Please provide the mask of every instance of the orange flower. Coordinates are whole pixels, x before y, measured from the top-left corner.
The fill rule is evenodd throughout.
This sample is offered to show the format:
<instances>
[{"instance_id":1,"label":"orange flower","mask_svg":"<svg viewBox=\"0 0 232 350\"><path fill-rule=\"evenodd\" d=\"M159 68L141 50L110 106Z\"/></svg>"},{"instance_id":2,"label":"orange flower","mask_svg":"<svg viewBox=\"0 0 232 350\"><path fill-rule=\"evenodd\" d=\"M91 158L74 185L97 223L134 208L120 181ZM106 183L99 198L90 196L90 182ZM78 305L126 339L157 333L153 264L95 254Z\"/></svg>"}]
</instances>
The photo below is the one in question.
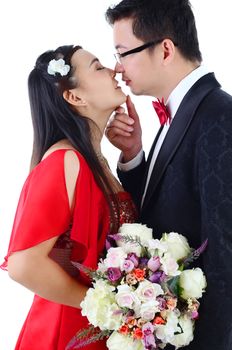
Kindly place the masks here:
<instances>
[{"instance_id":1,"label":"orange flower","mask_svg":"<svg viewBox=\"0 0 232 350\"><path fill-rule=\"evenodd\" d=\"M156 316L153 321L153 324L160 324L158 325L166 324L165 320L160 316Z\"/></svg>"},{"instance_id":2,"label":"orange flower","mask_svg":"<svg viewBox=\"0 0 232 350\"><path fill-rule=\"evenodd\" d=\"M119 332L124 335L127 335L129 333L129 329L128 325L124 325L120 327Z\"/></svg>"},{"instance_id":3,"label":"orange flower","mask_svg":"<svg viewBox=\"0 0 232 350\"><path fill-rule=\"evenodd\" d=\"M136 268L138 269L134 269L133 274L136 278L139 282L140 281L144 280L145 272L145 270L143 269Z\"/></svg>"},{"instance_id":4,"label":"orange flower","mask_svg":"<svg viewBox=\"0 0 232 350\"><path fill-rule=\"evenodd\" d=\"M127 325L131 328L137 324L137 320L133 317L128 317L126 321Z\"/></svg>"},{"instance_id":5,"label":"orange flower","mask_svg":"<svg viewBox=\"0 0 232 350\"><path fill-rule=\"evenodd\" d=\"M126 281L128 285L133 285L137 284L137 280L134 275L135 274L130 273L126 275Z\"/></svg>"},{"instance_id":6,"label":"orange flower","mask_svg":"<svg viewBox=\"0 0 232 350\"><path fill-rule=\"evenodd\" d=\"M138 328L135 328L132 335L134 339L142 339L143 337L143 333L141 329L137 327Z\"/></svg>"},{"instance_id":7,"label":"orange flower","mask_svg":"<svg viewBox=\"0 0 232 350\"><path fill-rule=\"evenodd\" d=\"M146 322L147 324L147 320L145 320L141 318L140 317L137 321L137 323L138 327L142 328L142 327Z\"/></svg>"},{"instance_id":8,"label":"orange flower","mask_svg":"<svg viewBox=\"0 0 232 350\"><path fill-rule=\"evenodd\" d=\"M163 310L160 312L160 316L165 320L167 319L167 310Z\"/></svg>"},{"instance_id":9,"label":"orange flower","mask_svg":"<svg viewBox=\"0 0 232 350\"><path fill-rule=\"evenodd\" d=\"M169 298L166 302L166 304L169 310L174 310L175 306L176 308L177 303L177 299L175 298Z\"/></svg>"}]
</instances>

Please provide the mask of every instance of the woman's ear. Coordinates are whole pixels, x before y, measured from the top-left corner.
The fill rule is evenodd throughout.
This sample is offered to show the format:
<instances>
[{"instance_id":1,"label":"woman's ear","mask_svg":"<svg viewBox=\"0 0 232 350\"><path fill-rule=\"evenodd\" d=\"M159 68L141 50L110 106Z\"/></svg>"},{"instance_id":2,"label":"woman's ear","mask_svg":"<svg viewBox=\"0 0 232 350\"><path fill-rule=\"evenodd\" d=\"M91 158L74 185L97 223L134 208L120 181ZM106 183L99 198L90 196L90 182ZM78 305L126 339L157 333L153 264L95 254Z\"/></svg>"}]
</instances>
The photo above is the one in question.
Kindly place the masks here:
<instances>
[{"instance_id":1,"label":"woman's ear","mask_svg":"<svg viewBox=\"0 0 232 350\"><path fill-rule=\"evenodd\" d=\"M82 105L82 107L87 105L86 101L81 98L82 97L77 96L77 95L74 90L65 90L63 93L63 98L70 104L74 106L81 107Z\"/></svg>"}]
</instances>

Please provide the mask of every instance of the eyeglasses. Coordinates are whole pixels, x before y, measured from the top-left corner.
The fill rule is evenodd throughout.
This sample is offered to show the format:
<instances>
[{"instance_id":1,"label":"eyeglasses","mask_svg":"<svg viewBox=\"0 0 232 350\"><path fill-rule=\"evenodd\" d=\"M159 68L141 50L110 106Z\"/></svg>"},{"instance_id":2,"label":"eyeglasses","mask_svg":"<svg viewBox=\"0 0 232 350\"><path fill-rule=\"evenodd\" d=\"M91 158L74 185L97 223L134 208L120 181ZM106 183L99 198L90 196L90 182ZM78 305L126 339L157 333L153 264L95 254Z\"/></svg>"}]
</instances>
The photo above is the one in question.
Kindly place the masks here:
<instances>
[{"instance_id":1,"label":"eyeglasses","mask_svg":"<svg viewBox=\"0 0 232 350\"><path fill-rule=\"evenodd\" d=\"M134 53L140 52L152 46L162 42L163 40L164 39L160 39L158 40L149 42L135 48L131 50L127 51L123 53L118 53L118 52L114 54L115 60L116 58L117 63L121 64L122 58L124 58L124 57Z\"/></svg>"}]
</instances>

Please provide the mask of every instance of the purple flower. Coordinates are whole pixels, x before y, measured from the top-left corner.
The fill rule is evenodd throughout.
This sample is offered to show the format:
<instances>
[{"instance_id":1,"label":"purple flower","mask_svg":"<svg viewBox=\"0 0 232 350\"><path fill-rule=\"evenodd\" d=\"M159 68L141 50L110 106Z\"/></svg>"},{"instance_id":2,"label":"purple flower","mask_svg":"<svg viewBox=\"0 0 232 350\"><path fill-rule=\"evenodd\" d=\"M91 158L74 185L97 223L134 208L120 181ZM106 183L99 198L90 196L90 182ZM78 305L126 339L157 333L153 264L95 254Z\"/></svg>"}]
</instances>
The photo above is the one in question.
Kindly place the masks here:
<instances>
[{"instance_id":1,"label":"purple flower","mask_svg":"<svg viewBox=\"0 0 232 350\"><path fill-rule=\"evenodd\" d=\"M147 349L151 349L155 348L156 350L156 345L155 338L153 334L149 334L151 335L146 336L146 334L142 340L143 344L146 350Z\"/></svg>"},{"instance_id":2,"label":"purple flower","mask_svg":"<svg viewBox=\"0 0 232 350\"><path fill-rule=\"evenodd\" d=\"M139 262L140 268L146 268L147 266L148 260L150 259L143 257L139 259Z\"/></svg>"},{"instance_id":3,"label":"purple flower","mask_svg":"<svg viewBox=\"0 0 232 350\"><path fill-rule=\"evenodd\" d=\"M109 250L112 246L110 240L111 239L106 238L105 246L106 250Z\"/></svg>"},{"instance_id":4,"label":"purple flower","mask_svg":"<svg viewBox=\"0 0 232 350\"><path fill-rule=\"evenodd\" d=\"M135 267L138 267L139 263L139 259L137 255L134 253L130 253L127 255L127 259L132 261Z\"/></svg>"},{"instance_id":5,"label":"purple flower","mask_svg":"<svg viewBox=\"0 0 232 350\"><path fill-rule=\"evenodd\" d=\"M143 325L142 330L144 335L148 335L153 334L154 328L154 327L151 322L148 322Z\"/></svg>"},{"instance_id":6,"label":"purple flower","mask_svg":"<svg viewBox=\"0 0 232 350\"><path fill-rule=\"evenodd\" d=\"M161 264L160 262L160 258L157 256L153 256L155 257L151 257L148 262L147 265L150 270L154 272L158 270Z\"/></svg>"},{"instance_id":7,"label":"purple flower","mask_svg":"<svg viewBox=\"0 0 232 350\"><path fill-rule=\"evenodd\" d=\"M125 316L126 317L126 321L127 323L127 318L129 318L135 314L134 310L128 310L128 311Z\"/></svg>"},{"instance_id":8,"label":"purple flower","mask_svg":"<svg viewBox=\"0 0 232 350\"><path fill-rule=\"evenodd\" d=\"M111 238L115 241L117 241L122 239L122 235L121 235L118 233L109 235L107 236Z\"/></svg>"},{"instance_id":9,"label":"purple flower","mask_svg":"<svg viewBox=\"0 0 232 350\"><path fill-rule=\"evenodd\" d=\"M192 311L191 318L194 319L198 319L198 315L199 317L198 311Z\"/></svg>"},{"instance_id":10,"label":"purple flower","mask_svg":"<svg viewBox=\"0 0 232 350\"><path fill-rule=\"evenodd\" d=\"M147 322L149 323L144 324L142 328L143 336L142 342L143 342L145 349L154 348L156 348L156 344L155 339L153 332L154 332L154 327L151 322Z\"/></svg>"},{"instance_id":11,"label":"purple flower","mask_svg":"<svg viewBox=\"0 0 232 350\"><path fill-rule=\"evenodd\" d=\"M162 279L164 273L161 271L157 271L153 273L149 278L149 280L153 283L159 283L163 280Z\"/></svg>"},{"instance_id":12,"label":"purple flower","mask_svg":"<svg viewBox=\"0 0 232 350\"><path fill-rule=\"evenodd\" d=\"M127 259L125 260L124 261L123 266L123 270L128 273L129 272L131 272L134 268L135 267L132 261L128 259Z\"/></svg>"},{"instance_id":13,"label":"purple flower","mask_svg":"<svg viewBox=\"0 0 232 350\"><path fill-rule=\"evenodd\" d=\"M166 308L166 300L165 299L161 297L157 297L156 299L159 303L159 310L162 311Z\"/></svg>"},{"instance_id":14,"label":"purple flower","mask_svg":"<svg viewBox=\"0 0 232 350\"><path fill-rule=\"evenodd\" d=\"M122 274L120 269L115 267L111 267L107 269L107 273L108 279L109 281L114 282L118 281L121 277Z\"/></svg>"},{"instance_id":15,"label":"purple flower","mask_svg":"<svg viewBox=\"0 0 232 350\"><path fill-rule=\"evenodd\" d=\"M116 247L116 241L114 237L116 235L107 235L106 239L106 243L105 244L106 250L108 250L112 247Z\"/></svg>"}]
</instances>

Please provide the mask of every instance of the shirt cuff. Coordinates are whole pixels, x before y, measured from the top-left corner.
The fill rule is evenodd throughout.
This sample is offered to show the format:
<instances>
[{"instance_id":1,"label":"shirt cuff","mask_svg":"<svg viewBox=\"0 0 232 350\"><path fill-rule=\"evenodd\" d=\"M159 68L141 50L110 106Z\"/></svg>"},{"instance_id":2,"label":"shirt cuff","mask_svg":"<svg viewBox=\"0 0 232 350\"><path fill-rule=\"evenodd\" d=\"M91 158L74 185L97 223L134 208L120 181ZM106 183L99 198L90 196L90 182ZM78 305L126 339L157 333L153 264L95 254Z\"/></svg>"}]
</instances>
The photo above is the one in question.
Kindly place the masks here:
<instances>
[{"instance_id":1,"label":"shirt cuff","mask_svg":"<svg viewBox=\"0 0 232 350\"><path fill-rule=\"evenodd\" d=\"M141 164L143 159L144 153L142 148L137 155L131 160L129 162L125 163L122 162L122 152L119 158L118 165L119 170L124 171L129 171L135 168Z\"/></svg>"}]
</instances>

